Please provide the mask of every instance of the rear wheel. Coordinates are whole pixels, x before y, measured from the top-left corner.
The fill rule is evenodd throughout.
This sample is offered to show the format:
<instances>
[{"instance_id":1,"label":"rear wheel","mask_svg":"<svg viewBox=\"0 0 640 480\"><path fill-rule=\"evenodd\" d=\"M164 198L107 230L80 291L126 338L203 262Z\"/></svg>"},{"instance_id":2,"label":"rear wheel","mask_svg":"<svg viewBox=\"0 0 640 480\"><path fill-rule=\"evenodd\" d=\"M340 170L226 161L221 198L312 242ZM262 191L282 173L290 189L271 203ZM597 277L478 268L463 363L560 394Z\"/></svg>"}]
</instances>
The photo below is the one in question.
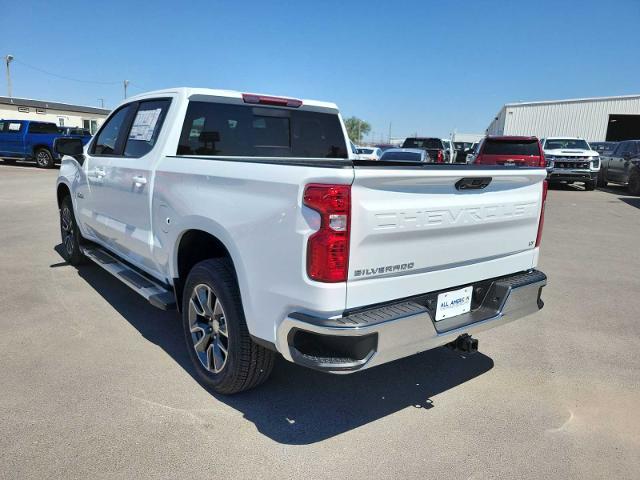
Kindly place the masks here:
<instances>
[{"instance_id":1,"label":"rear wheel","mask_svg":"<svg viewBox=\"0 0 640 480\"><path fill-rule=\"evenodd\" d=\"M36 150L35 154L36 162L37 166L41 168L52 168L54 165L54 161L53 157L51 153L48 149L44 148L39 148L41 149Z\"/></svg>"},{"instance_id":2,"label":"rear wheel","mask_svg":"<svg viewBox=\"0 0 640 480\"><path fill-rule=\"evenodd\" d=\"M183 329L189 355L195 367L199 379L219 393L232 394L252 388L262 383L269 377L274 363L275 353L253 342L247 328L238 287L229 262L222 259L210 259L201 262L194 266L187 278L184 289L182 311Z\"/></svg>"},{"instance_id":3,"label":"rear wheel","mask_svg":"<svg viewBox=\"0 0 640 480\"><path fill-rule=\"evenodd\" d=\"M60 215L60 227L62 243L62 255L65 260L72 265L80 265L85 261L85 257L80 247L82 239L74 216L72 203L70 196L66 196L61 202Z\"/></svg>"},{"instance_id":4,"label":"rear wheel","mask_svg":"<svg viewBox=\"0 0 640 480\"><path fill-rule=\"evenodd\" d=\"M640 172L638 168L634 168L631 172L629 177L628 186L628 190L630 194L635 195L640 195Z\"/></svg>"}]
</instances>

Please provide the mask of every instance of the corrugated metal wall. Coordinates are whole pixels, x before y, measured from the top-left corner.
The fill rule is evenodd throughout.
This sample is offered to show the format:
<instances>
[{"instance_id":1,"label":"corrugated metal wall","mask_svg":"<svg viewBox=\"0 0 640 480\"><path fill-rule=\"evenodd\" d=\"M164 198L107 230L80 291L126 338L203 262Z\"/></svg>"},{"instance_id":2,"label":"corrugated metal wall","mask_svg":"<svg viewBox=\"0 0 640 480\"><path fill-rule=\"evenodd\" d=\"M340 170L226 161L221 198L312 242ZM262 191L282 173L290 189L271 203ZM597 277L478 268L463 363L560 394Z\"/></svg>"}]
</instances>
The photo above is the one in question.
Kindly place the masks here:
<instances>
[{"instance_id":1,"label":"corrugated metal wall","mask_svg":"<svg viewBox=\"0 0 640 480\"><path fill-rule=\"evenodd\" d=\"M611 98L587 100L567 101L533 104L506 104L487 129L487 134L498 135L534 135L539 137L558 136L577 136L593 141L605 141L610 114L631 114L640 115L640 96L627 98Z\"/></svg>"},{"instance_id":2,"label":"corrugated metal wall","mask_svg":"<svg viewBox=\"0 0 640 480\"><path fill-rule=\"evenodd\" d=\"M504 135L505 117L505 111L506 107L503 107L498 114L494 119L489 126L486 131L487 135Z\"/></svg>"}]
</instances>

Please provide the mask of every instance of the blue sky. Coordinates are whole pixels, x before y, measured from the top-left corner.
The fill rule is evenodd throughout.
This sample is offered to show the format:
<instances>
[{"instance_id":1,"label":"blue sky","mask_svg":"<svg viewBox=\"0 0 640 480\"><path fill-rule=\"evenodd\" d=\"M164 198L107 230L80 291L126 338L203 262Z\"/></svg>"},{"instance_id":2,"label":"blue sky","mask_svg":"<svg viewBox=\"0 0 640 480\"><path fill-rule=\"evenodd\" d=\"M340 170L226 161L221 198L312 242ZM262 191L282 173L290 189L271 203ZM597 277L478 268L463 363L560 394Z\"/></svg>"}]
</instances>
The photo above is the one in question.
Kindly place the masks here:
<instances>
[{"instance_id":1,"label":"blue sky","mask_svg":"<svg viewBox=\"0 0 640 480\"><path fill-rule=\"evenodd\" d=\"M313 1L164 1L45 2L0 0L2 35L0 55L13 54L17 60L12 64L13 96L96 105L101 97L110 108L122 100L122 79L131 80L130 94L171 86L198 86L260 92L335 101L345 116L355 115L371 122L376 139L387 136L390 122L393 137L414 134L446 136L451 132L482 132L503 103L509 102L640 93L640 1L539 1L469 2L317 0ZM71 78L116 84L81 83L46 75L26 65ZM7 94L4 81L0 93Z\"/></svg>"}]
</instances>

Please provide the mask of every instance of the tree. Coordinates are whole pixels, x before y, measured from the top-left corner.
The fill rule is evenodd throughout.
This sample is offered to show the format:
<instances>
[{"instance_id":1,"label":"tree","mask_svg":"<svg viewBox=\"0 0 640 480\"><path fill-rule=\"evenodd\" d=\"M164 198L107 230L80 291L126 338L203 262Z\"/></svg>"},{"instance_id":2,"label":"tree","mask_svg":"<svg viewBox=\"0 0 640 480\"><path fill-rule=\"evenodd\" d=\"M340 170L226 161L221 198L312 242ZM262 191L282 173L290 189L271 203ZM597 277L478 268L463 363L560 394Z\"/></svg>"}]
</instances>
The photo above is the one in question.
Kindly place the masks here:
<instances>
[{"instance_id":1,"label":"tree","mask_svg":"<svg viewBox=\"0 0 640 480\"><path fill-rule=\"evenodd\" d=\"M371 127L369 123L354 116L346 119L345 124L349 138L355 143L358 144L363 140L361 139L371 131Z\"/></svg>"}]
</instances>

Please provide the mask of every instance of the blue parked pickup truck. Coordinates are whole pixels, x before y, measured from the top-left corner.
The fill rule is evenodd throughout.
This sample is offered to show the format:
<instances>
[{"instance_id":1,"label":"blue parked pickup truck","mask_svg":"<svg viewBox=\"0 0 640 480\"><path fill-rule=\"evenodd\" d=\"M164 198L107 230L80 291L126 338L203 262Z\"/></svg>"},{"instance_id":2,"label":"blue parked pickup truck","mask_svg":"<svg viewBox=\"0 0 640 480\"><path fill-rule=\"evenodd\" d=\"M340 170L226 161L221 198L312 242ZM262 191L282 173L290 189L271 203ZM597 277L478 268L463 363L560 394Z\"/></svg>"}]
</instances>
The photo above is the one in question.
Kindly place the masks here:
<instances>
[{"instance_id":1,"label":"blue parked pickup truck","mask_svg":"<svg viewBox=\"0 0 640 480\"><path fill-rule=\"evenodd\" d=\"M55 123L25 120L0 120L0 156L7 164L17 160L34 160L39 168L51 168L59 157L54 153L53 144L55 139L64 136L79 137L85 145L90 140L91 136L73 135L65 135L59 131L58 127Z\"/></svg>"}]
</instances>

